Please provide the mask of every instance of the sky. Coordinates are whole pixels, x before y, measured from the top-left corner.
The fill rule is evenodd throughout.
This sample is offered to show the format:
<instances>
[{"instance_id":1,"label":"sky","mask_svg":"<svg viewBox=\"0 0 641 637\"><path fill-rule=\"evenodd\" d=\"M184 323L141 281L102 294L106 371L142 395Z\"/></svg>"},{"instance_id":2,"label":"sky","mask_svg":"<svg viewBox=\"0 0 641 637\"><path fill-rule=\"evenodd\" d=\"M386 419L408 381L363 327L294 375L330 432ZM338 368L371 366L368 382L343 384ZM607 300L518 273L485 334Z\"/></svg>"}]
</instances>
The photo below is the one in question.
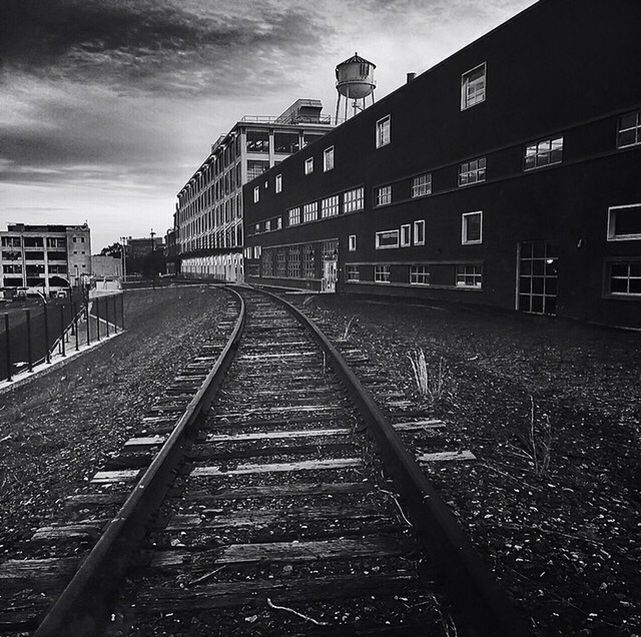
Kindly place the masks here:
<instances>
[{"instance_id":1,"label":"sky","mask_svg":"<svg viewBox=\"0 0 641 637\"><path fill-rule=\"evenodd\" d=\"M334 114L336 103L334 68L355 52L376 64L377 100L405 83L406 72L420 73L535 2L529 0L175 0L0 0L0 230L10 222L61 224L90 223L93 253L124 236L148 236L151 229L162 236L171 225L177 193L208 155L211 144L244 115L278 115L298 98L321 98L326 114Z\"/></svg>"}]
</instances>

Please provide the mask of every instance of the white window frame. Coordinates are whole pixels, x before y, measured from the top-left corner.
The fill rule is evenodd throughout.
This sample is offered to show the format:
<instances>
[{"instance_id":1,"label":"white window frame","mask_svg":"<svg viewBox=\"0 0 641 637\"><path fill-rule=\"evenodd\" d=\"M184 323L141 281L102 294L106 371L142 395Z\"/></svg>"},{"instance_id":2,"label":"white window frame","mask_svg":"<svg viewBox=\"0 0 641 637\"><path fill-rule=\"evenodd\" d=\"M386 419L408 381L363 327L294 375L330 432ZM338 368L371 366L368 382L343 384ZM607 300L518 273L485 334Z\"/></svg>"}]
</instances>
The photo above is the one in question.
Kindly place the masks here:
<instances>
[{"instance_id":1,"label":"white window frame","mask_svg":"<svg viewBox=\"0 0 641 637\"><path fill-rule=\"evenodd\" d=\"M403 224L400 228L400 247L406 247L411 246L411 224Z\"/></svg>"},{"instance_id":2,"label":"white window frame","mask_svg":"<svg viewBox=\"0 0 641 637\"><path fill-rule=\"evenodd\" d=\"M545 139L526 145L524 159L524 170L527 171L535 170L549 166L562 163L563 159L564 136ZM531 157L534 159L534 165L527 167L527 159ZM552 152L559 154L559 158L552 161ZM553 148L553 144L557 145Z\"/></svg>"},{"instance_id":3,"label":"white window frame","mask_svg":"<svg viewBox=\"0 0 641 637\"><path fill-rule=\"evenodd\" d=\"M487 63L484 62L476 66L461 74L461 99L460 110L463 111L486 101L487 77ZM476 83L482 83L482 89L475 89L473 93L469 92L470 84L469 76L482 68L483 70L482 79L475 80Z\"/></svg>"},{"instance_id":4,"label":"white window frame","mask_svg":"<svg viewBox=\"0 0 641 637\"><path fill-rule=\"evenodd\" d=\"M412 178L411 187L411 198L415 198L429 195L432 191L432 177L431 173L423 173Z\"/></svg>"},{"instance_id":5,"label":"white window frame","mask_svg":"<svg viewBox=\"0 0 641 637\"><path fill-rule=\"evenodd\" d=\"M641 144L641 110L625 113L619 116L617 124L617 148L621 149L636 146ZM635 135L635 141L627 144L621 144L619 140L622 133L627 132L628 131L634 131ZM635 125L627 128L622 128L622 119L627 116L635 116Z\"/></svg>"},{"instance_id":6,"label":"white window frame","mask_svg":"<svg viewBox=\"0 0 641 637\"><path fill-rule=\"evenodd\" d=\"M359 187L343 193L343 213L347 213L356 212L364 209L364 187Z\"/></svg>"},{"instance_id":7,"label":"white window frame","mask_svg":"<svg viewBox=\"0 0 641 637\"><path fill-rule=\"evenodd\" d=\"M301 220L301 210L300 206L288 210L288 226L300 225Z\"/></svg>"},{"instance_id":8,"label":"white window frame","mask_svg":"<svg viewBox=\"0 0 641 637\"><path fill-rule=\"evenodd\" d=\"M399 247L400 243L400 233L399 229L392 229L390 230L385 230L376 232L375 237L375 250L395 249ZM383 235L387 235L387 234L396 236L396 240L395 244L391 245L385 245L381 246L380 241Z\"/></svg>"},{"instance_id":9,"label":"white window frame","mask_svg":"<svg viewBox=\"0 0 641 637\"><path fill-rule=\"evenodd\" d=\"M487 161L485 156L479 157L459 164L459 170L458 187L464 187L484 182L485 183L487 171ZM472 181L472 176L476 177Z\"/></svg>"},{"instance_id":10,"label":"white window frame","mask_svg":"<svg viewBox=\"0 0 641 637\"><path fill-rule=\"evenodd\" d=\"M302 218L303 223L310 223L318 220L318 202L314 201L316 202L311 202L303 205L303 220ZM314 214L314 219L309 219L306 217L311 216L312 210Z\"/></svg>"},{"instance_id":11,"label":"white window frame","mask_svg":"<svg viewBox=\"0 0 641 637\"><path fill-rule=\"evenodd\" d=\"M630 292L630 285L632 281L641 281L641 276L632 274L631 269L632 265L640 266L641 264L638 260L633 260L627 261L625 260L610 261L606 265L606 277L607 275L606 288L607 294L612 297L619 298L624 297L637 299L641 297L641 292ZM612 291L612 280L622 280L626 281L626 291ZM615 266L622 266L626 267L627 271L626 275L614 275L611 269Z\"/></svg>"},{"instance_id":12,"label":"white window frame","mask_svg":"<svg viewBox=\"0 0 641 637\"><path fill-rule=\"evenodd\" d=\"M476 289L482 289L483 268L482 264L475 263L473 264L456 264L455 269L455 275L456 279L455 284L457 288ZM466 278L470 277L473 279L474 283L471 285L466 284ZM472 273L468 273L467 269L472 269Z\"/></svg>"},{"instance_id":13,"label":"white window frame","mask_svg":"<svg viewBox=\"0 0 641 637\"><path fill-rule=\"evenodd\" d=\"M323 151L323 172L327 172L334 169L334 146L331 146Z\"/></svg>"},{"instance_id":14,"label":"white window frame","mask_svg":"<svg viewBox=\"0 0 641 637\"><path fill-rule=\"evenodd\" d=\"M275 193L279 193L282 192L282 174L278 174L275 178Z\"/></svg>"},{"instance_id":15,"label":"white window frame","mask_svg":"<svg viewBox=\"0 0 641 637\"><path fill-rule=\"evenodd\" d=\"M425 245L426 234L425 233L425 220L416 220L413 224L413 240L415 246L420 246ZM422 234L422 239L418 236L420 231ZM421 230L418 229L421 228Z\"/></svg>"},{"instance_id":16,"label":"white window frame","mask_svg":"<svg viewBox=\"0 0 641 637\"><path fill-rule=\"evenodd\" d=\"M392 188L390 184L385 186L377 187L375 193L375 204L378 208L380 206L389 205L392 201Z\"/></svg>"},{"instance_id":17,"label":"white window frame","mask_svg":"<svg viewBox=\"0 0 641 637\"><path fill-rule=\"evenodd\" d=\"M260 188L259 186L255 186L253 190L253 201L254 203L258 203L259 202L260 194Z\"/></svg>"},{"instance_id":18,"label":"white window frame","mask_svg":"<svg viewBox=\"0 0 641 637\"><path fill-rule=\"evenodd\" d=\"M377 149L387 145L391 142L391 115L389 114L376 121L375 134L375 140Z\"/></svg>"},{"instance_id":19,"label":"white window frame","mask_svg":"<svg viewBox=\"0 0 641 637\"><path fill-rule=\"evenodd\" d=\"M390 284L391 268L389 264L376 264L374 267L374 283Z\"/></svg>"},{"instance_id":20,"label":"white window frame","mask_svg":"<svg viewBox=\"0 0 641 637\"><path fill-rule=\"evenodd\" d=\"M483 240L483 211L472 211L474 212L463 213L461 219L461 239L462 245L475 245L482 244ZM475 239L471 240L467 238L467 228L466 219L473 216L480 216L480 235L479 239Z\"/></svg>"},{"instance_id":21,"label":"white window frame","mask_svg":"<svg viewBox=\"0 0 641 637\"><path fill-rule=\"evenodd\" d=\"M340 202L339 195L334 195L329 197L328 197L321 200L321 218L327 218L339 215L340 211Z\"/></svg>"},{"instance_id":22,"label":"white window frame","mask_svg":"<svg viewBox=\"0 0 641 637\"><path fill-rule=\"evenodd\" d=\"M348 236L348 251L353 252L357 250L357 234L353 234Z\"/></svg>"},{"instance_id":23,"label":"white window frame","mask_svg":"<svg viewBox=\"0 0 641 637\"><path fill-rule=\"evenodd\" d=\"M624 209L635 208L639 208L639 214L641 217L641 203L631 204L608 207L607 230L607 241L620 241L641 240L641 233L628 234L616 235L616 211Z\"/></svg>"},{"instance_id":24,"label":"white window frame","mask_svg":"<svg viewBox=\"0 0 641 637\"><path fill-rule=\"evenodd\" d=\"M350 264L346 264L346 281L349 282L360 281L360 273L358 265ZM356 275L354 276L350 276L351 273Z\"/></svg>"},{"instance_id":25,"label":"white window frame","mask_svg":"<svg viewBox=\"0 0 641 637\"><path fill-rule=\"evenodd\" d=\"M310 158L305 159L304 166L304 174L307 175L312 174L314 170L314 158L312 157L308 157Z\"/></svg>"},{"instance_id":26,"label":"white window frame","mask_svg":"<svg viewBox=\"0 0 641 637\"><path fill-rule=\"evenodd\" d=\"M429 286L431 283L431 273L429 270L429 266L420 264L410 265L409 276L409 281L410 285L414 285Z\"/></svg>"}]
</instances>

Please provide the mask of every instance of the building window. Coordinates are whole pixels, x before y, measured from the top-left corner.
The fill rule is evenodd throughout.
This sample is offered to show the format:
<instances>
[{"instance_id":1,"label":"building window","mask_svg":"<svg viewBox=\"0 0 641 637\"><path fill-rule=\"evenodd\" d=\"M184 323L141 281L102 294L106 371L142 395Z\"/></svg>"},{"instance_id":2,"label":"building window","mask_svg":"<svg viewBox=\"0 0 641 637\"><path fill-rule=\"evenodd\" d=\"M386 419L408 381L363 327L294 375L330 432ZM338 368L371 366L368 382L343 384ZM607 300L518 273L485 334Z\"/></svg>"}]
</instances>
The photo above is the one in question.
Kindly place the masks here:
<instances>
[{"instance_id":1,"label":"building window","mask_svg":"<svg viewBox=\"0 0 641 637\"><path fill-rule=\"evenodd\" d=\"M288 211L288 225L291 226L300 224L300 207L296 207Z\"/></svg>"},{"instance_id":2,"label":"building window","mask_svg":"<svg viewBox=\"0 0 641 637\"><path fill-rule=\"evenodd\" d=\"M348 213L364 209L364 188L360 187L350 191L345 192L343 196L343 213Z\"/></svg>"},{"instance_id":3,"label":"building window","mask_svg":"<svg viewBox=\"0 0 641 637\"><path fill-rule=\"evenodd\" d=\"M607 270L609 293L613 295L637 296L641 296L641 261L633 261L631 262L612 262L607 264Z\"/></svg>"},{"instance_id":4,"label":"building window","mask_svg":"<svg viewBox=\"0 0 641 637\"><path fill-rule=\"evenodd\" d=\"M315 158L311 157L305 160L304 165L304 174L307 175L313 173L314 167L314 159Z\"/></svg>"},{"instance_id":5,"label":"building window","mask_svg":"<svg viewBox=\"0 0 641 637\"><path fill-rule=\"evenodd\" d=\"M284 278L286 277L286 253L284 248L279 248L276 253L276 269L275 274L277 277Z\"/></svg>"},{"instance_id":6,"label":"building window","mask_svg":"<svg viewBox=\"0 0 641 637\"><path fill-rule=\"evenodd\" d=\"M482 157L468 162L464 162L460 164L459 175L459 186L463 186L471 184L485 181L486 175L486 158Z\"/></svg>"},{"instance_id":7,"label":"building window","mask_svg":"<svg viewBox=\"0 0 641 637\"><path fill-rule=\"evenodd\" d=\"M357 247L357 236L354 234L348 236L348 249L351 253L352 252L356 251Z\"/></svg>"},{"instance_id":8,"label":"building window","mask_svg":"<svg viewBox=\"0 0 641 637\"><path fill-rule=\"evenodd\" d=\"M411 245L411 224L403 224L400 229L400 243L401 247L406 247Z\"/></svg>"},{"instance_id":9,"label":"building window","mask_svg":"<svg viewBox=\"0 0 641 637\"><path fill-rule=\"evenodd\" d=\"M314 250L313 246L309 245L305 245L303 248L303 274L304 278L311 279L315 278L315 257Z\"/></svg>"},{"instance_id":10,"label":"building window","mask_svg":"<svg viewBox=\"0 0 641 637\"><path fill-rule=\"evenodd\" d=\"M399 248L399 232L398 228L393 230L381 231L376 233L376 237L375 244L376 249L384 249Z\"/></svg>"},{"instance_id":11,"label":"building window","mask_svg":"<svg viewBox=\"0 0 641 637\"><path fill-rule=\"evenodd\" d=\"M461 110L467 109L484 101L486 97L486 64L484 63L462 74L461 79Z\"/></svg>"},{"instance_id":12,"label":"building window","mask_svg":"<svg viewBox=\"0 0 641 637\"><path fill-rule=\"evenodd\" d=\"M259 196L260 190L259 186L256 186L253 191L253 199L254 203L258 203L259 201Z\"/></svg>"},{"instance_id":13,"label":"building window","mask_svg":"<svg viewBox=\"0 0 641 637\"><path fill-rule=\"evenodd\" d=\"M287 274L288 278L300 278L301 274L300 253L300 247L293 247L288 249L287 270Z\"/></svg>"},{"instance_id":14,"label":"building window","mask_svg":"<svg viewBox=\"0 0 641 637\"><path fill-rule=\"evenodd\" d=\"M374 272L374 281L378 283L390 283L390 265L375 265Z\"/></svg>"},{"instance_id":15,"label":"building window","mask_svg":"<svg viewBox=\"0 0 641 637\"><path fill-rule=\"evenodd\" d=\"M545 140L526 146L524 165L525 170L529 170L562 162L563 141L563 137L553 139Z\"/></svg>"},{"instance_id":16,"label":"building window","mask_svg":"<svg viewBox=\"0 0 641 637\"><path fill-rule=\"evenodd\" d=\"M462 245L481 244L482 242L482 211L466 213L462 214Z\"/></svg>"},{"instance_id":17,"label":"building window","mask_svg":"<svg viewBox=\"0 0 641 637\"><path fill-rule=\"evenodd\" d=\"M388 115L381 119L376 122L376 149L386 145L390 143L390 135L391 117L392 116Z\"/></svg>"},{"instance_id":18,"label":"building window","mask_svg":"<svg viewBox=\"0 0 641 637\"><path fill-rule=\"evenodd\" d=\"M339 196L335 195L324 199L321 202L321 217L325 218L333 216L337 216L339 213Z\"/></svg>"},{"instance_id":19,"label":"building window","mask_svg":"<svg viewBox=\"0 0 641 637\"><path fill-rule=\"evenodd\" d=\"M360 277L359 266L353 265L346 265L346 277L347 281L359 281Z\"/></svg>"},{"instance_id":20,"label":"building window","mask_svg":"<svg viewBox=\"0 0 641 637\"><path fill-rule=\"evenodd\" d=\"M282 192L282 174L278 174L275 178L275 193L279 193Z\"/></svg>"},{"instance_id":21,"label":"building window","mask_svg":"<svg viewBox=\"0 0 641 637\"><path fill-rule=\"evenodd\" d=\"M425 245L425 220L418 220L414 222L414 245Z\"/></svg>"},{"instance_id":22,"label":"building window","mask_svg":"<svg viewBox=\"0 0 641 637\"><path fill-rule=\"evenodd\" d=\"M376 196L375 198L376 202L376 206L380 206L390 204L392 200L392 190L391 185L376 188Z\"/></svg>"},{"instance_id":23,"label":"building window","mask_svg":"<svg viewBox=\"0 0 641 637\"><path fill-rule=\"evenodd\" d=\"M416 176L412 179L411 188L411 197L413 198L427 195L431 194L432 188L432 181L431 174L424 174Z\"/></svg>"},{"instance_id":24,"label":"building window","mask_svg":"<svg viewBox=\"0 0 641 637\"><path fill-rule=\"evenodd\" d=\"M640 144L641 144L641 111L636 111L638 112L629 113L619 117L618 123L617 140L617 148L623 148Z\"/></svg>"},{"instance_id":25,"label":"building window","mask_svg":"<svg viewBox=\"0 0 641 637\"><path fill-rule=\"evenodd\" d=\"M317 202L314 202L303 205L303 221L306 222L316 221L318 217L318 207Z\"/></svg>"},{"instance_id":26,"label":"building window","mask_svg":"<svg viewBox=\"0 0 641 637\"><path fill-rule=\"evenodd\" d=\"M324 150L323 155L323 171L328 172L334 168L334 148L333 146Z\"/></svg>"},{"instance_id":27,"label":"building window","mask_svg":"<svg viewBox=\"0 0 641 637\"><path fill-rule=\"evenodd\" d=\"M622 206L613 206L608 209L608 220L607 239L610 241L633 240L641 239L641 204L633 204Z\"/></svg>"},{"instance_id":28,"label":"building window","mask_svg":"<svg viewBox=\"0 0 641 637\"><path fill-rule=\"evenodd\" d=\"M459 287L482 288L482 265L478 264L460 264L456 266L456 286Z\"/></svg>"},{"instance_id":29,"label":"building window","mask_svg":"<svg viewBox=\"0 0 641 637\"><path fill-rule=\"evenodd\" d=\"M431 274L429 270L428 266L422 265L411 265L410 268L409 280L410 284L417 285L430 285L430 280Z\"/></svg>"}]
</instances>

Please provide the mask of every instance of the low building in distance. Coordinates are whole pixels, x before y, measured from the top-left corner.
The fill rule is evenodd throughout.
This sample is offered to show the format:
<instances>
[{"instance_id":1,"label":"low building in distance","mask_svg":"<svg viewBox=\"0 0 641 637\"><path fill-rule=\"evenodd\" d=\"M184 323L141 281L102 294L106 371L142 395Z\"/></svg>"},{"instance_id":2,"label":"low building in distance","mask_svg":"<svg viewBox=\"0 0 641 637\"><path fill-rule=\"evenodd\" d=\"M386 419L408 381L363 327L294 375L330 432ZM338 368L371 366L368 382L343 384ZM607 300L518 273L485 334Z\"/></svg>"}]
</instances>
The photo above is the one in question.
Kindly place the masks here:
<instances>
[{"instance_id":1,"label":"low building in distance","mask_svg":"<svg viewBox=\"0 0 641 637\"><path fill-rule=\"evenodd\" d=\"M604 324L641 327L641 59L638 50L641 3L624 0L601 2L542 0L417 77L409 74L407 83L244 187L246 279L249 283L355 294L400 296L492 306L528 313L560 316Z\"/></svg>"},{"instance_id":2,"label":"low building in distance","mask_svg":"<svg viewBox=\"0 0 641 637\"><path fill-rule=\"evenodd\" d=\"M48 296L64 290L86 283L92 274L90 229L86 223L82 225L30 225L19 223L8 224L7 231L0 231L0 267L2 287L9 289L26 288L27 292L41 292Z\"/></svg>"},{"instance_id":3,"label":"low building in distance","mask_svg":"<svg viewBox=\"0 0 641 637\"><path fill-rule=\"evenodd\" d=\"M333 128L330 117L321 114L322 106L321 101L310 99L299 99L278 117L262 116L245 116L213 144L210 154L180 191L175 213L176 248L173 262L178 264L181 275L208 278L227 281L241 281L244 277L242 251L244 243L242 186L278 164L285 158L319 139ZM276 182L272 187L278 191L279 186Z\"/></svg>"}]
</instances>

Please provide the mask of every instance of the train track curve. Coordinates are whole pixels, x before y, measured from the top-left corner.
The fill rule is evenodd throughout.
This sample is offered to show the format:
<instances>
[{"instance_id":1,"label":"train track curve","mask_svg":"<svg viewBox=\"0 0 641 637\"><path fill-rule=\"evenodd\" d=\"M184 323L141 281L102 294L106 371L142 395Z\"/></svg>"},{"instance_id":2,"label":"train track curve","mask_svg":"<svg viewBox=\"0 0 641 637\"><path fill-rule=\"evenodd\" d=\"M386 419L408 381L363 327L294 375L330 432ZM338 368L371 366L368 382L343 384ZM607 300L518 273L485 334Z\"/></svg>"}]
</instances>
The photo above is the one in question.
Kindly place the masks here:
<instances>
[{"instance_id":1,"label":"train track curve","mask_svg":"<svg viewBox=\"0 0 641 637\"><path fill-rule=\"evenodd\" d=\"M117 514L104 524L96 543L35 630L36 637L59 635L364 635L527 635L527 630L400 439L401 431L430 438L435 423L419 415L390 424L341 355L316 326L282 298L245 288L234 291L221 339L178 376L155 414L148 417L146 433L128 442L118 465L95 479L101 491L75 498L84 515L96 507L90 518L105 521L100 507L118 505ZM77 528L83 521L59 529Z\"/></svg>"}]
</instances>

